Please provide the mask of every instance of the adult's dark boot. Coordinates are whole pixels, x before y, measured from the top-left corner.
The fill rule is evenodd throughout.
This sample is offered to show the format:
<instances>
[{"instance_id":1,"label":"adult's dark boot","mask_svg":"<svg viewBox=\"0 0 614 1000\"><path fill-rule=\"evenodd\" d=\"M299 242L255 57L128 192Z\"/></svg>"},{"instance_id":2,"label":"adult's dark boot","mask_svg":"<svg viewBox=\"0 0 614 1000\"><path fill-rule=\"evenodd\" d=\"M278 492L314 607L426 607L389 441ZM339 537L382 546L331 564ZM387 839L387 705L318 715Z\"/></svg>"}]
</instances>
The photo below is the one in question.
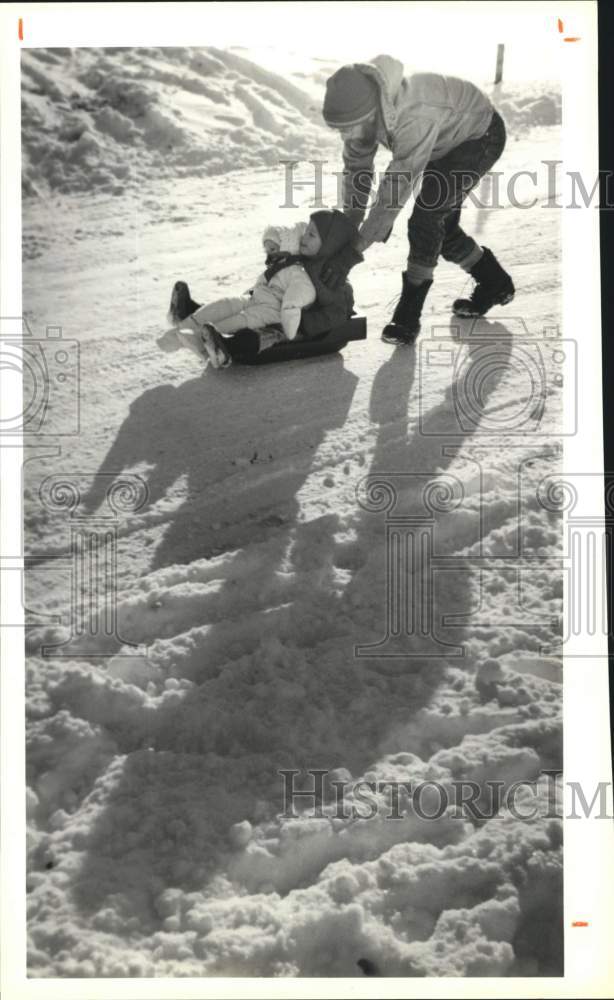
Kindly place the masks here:
<instances>
[{"instance_id":1,"label":"adult's dark boot","mask_svg":"<svg viewBox=\"0 0 614 1000\"><path fill-rule=\"evenodd\" d=\"M176 323L184 320L193 313L200 307L191 297L187 283L183 281L177 281L173 288L169 309L168 318L170 322Z\"/></svg>"},{"instance_id":2,"label":"adult's dark boot","mask_svg":"<svg viewBox=\"0 0 614 1000\"><path fill-rule=\"evenodd\" d=\"M510 276L501 266L489 248L483 246L483 254L479 261L471 268L470 272L476 283L470 298L459 298L453 302L453 311L457 316L466 317L475 317L485 315L487 311L495 305L505 305L513 299L515 292L514 285Z\"/></svg>"},{"instance_id":3,"label":"adult's dark boot","mask_svg":"<svg viewBox=\"0 0 614 1000\"><path fill-rule=\"evenodd\" d=\"M384 329L382 335L382 341L393 344L413 344L420 331L420 317L426 296L432 284L432 280L427 280L418 285L412 284L407 277L407 273L403 271L402 276L403 285L401 296L395 308L391 321Z\"/></svg>"}]
</instances>

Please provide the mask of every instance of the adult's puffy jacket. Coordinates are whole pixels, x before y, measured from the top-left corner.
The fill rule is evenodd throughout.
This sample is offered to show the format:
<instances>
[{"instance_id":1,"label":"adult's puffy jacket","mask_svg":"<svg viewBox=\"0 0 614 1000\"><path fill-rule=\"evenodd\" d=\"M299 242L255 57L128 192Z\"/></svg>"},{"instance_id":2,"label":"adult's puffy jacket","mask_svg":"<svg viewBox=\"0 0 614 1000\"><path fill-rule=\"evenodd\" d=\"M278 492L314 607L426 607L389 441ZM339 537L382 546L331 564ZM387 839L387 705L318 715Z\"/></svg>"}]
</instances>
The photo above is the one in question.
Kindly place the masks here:
<instances>
[{"instance_id":1,"label":"adult's puffy jacket","mask_svg":"<svg viewBox=\"0 0 614 1000\"><path fill-rule=\"evenodd\" d=\"M419 189L419 180L428 162L440 158L465 141L480 138L488 128L494 109L488 97L477 87L469 81L433 73L415 73L405 77L402 62L387 55L379 55L369 63L353 65L375 82L380 92L376 134L372 141L345 140L343 152L344 169L343 188L344 211L360 229L360 234L365 246L386 240L398 214L414 189L417 196ZM380 144L391 151L393 157L380 183L375 201L363 223L372 185L374 158Z\"/></svg>"}]
</instances>

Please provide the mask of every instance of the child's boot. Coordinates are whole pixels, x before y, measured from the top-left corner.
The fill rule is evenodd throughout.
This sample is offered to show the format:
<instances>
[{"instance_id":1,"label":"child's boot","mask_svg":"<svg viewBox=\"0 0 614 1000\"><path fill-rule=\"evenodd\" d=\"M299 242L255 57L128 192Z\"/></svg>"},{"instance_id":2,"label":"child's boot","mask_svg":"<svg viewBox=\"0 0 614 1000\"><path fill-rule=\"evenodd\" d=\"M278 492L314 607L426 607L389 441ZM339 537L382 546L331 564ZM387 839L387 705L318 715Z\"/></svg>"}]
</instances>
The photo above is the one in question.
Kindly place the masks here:
<instances>
[{"instance_id":1,"label":"child's boot","mask_svg":"<svg viewBox=\"0 0 614 1000\"><path fill-rule=\"evenodd\" d=\"M177 281L174 286L171 297L168 316L170 322L180 322L184 320L199 308L199 304L192 300L187 283L183 281Z\"/></svg>"},{"instance_id":2,"label":"child's boot","mask_svg":"<svg viewBox=\"0 0 614 1000\"><path fill-rule=\"evenodd\" d=\"M460 298L453 302L453 311L457 316L466 317L472 317L483 316L493 305L504 305L513 299L515 292L514 285L510 276L501 266L489 248L483 247L483 254L479 261L471 268L470 273L475 280L476 284L471 295L468 299Z\"/></svg>"},{"instance_id":3,"label":"child's boot","mask_svg":"<svg viewBox=\"0 0 614 1000\"><path fill-rule=\"evenodd\" d=\"M403 272L402 277L403 284L401 296L394 311L391 321L384 329L382 336L383 341L393 344L413 344L420 331L420 317L426 296L432 284L431 278L418 285L413 284L408 280L407 272Z\"/></svg>"},{"instance_id":4,"label":"child's boot","mask_svg":"<svg viewBox=\"0 0 614 1000\"><path fill-rule=\"evenodd\" d=\"M204 349L213 367L217 369L229 367L232 363L232 358L225 344L224 338L213 324L207 322L204 326L200 335Z\"/></svg>"}]
</instances>

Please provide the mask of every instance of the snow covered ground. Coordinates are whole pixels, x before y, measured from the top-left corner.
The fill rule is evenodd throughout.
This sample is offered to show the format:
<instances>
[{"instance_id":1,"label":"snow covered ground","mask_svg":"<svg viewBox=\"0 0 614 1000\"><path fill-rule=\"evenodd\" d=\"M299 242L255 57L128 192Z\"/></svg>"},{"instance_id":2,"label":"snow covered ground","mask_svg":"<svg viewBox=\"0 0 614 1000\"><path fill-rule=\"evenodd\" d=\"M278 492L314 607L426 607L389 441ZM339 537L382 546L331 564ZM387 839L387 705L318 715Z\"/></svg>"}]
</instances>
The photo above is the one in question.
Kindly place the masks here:
<instances>
[{"instance_id":1,"label":"snow covered ground","mask_svg":"<svg viewBox=\"0 0 614 1000\"><path fill-rule=\"evenodd\" d=\"M535 485L557 469L563 416L559 332L560 216L549 207L544 179L516 187L525 209L511 206L503 189L498 210L467 208L467 227L498 252L518 286L515 302L477 325L451 320L450 303L464 288L464 276L447 264L439 265L418 349L394 349L379 340L406 255L405 223L352 274L358 311L368 317L369 338L330 358L258 369L205 370L187 353L162 354L157 346L174 279L185 278L201 302L246 287L261 268L260 231L271 221L293 222L310 214L313 187L295 191L295 208L282 210L285 188L277 158L326 159L339 170L340 150L317 121L318 89L330 67L299 68L292 85L229 51L119 50L24 52L24 310L35 337L56 326L80 348L80 433L32 445L26 471L27 605L33 621L62 616L28 635L29 963L32 976L362 976L365 959L380 976L557 975L562 971L562 825L545 810L525 821L504 809L487 822L452 814L423 820L410 805L396 821L382 792L372 819L352 815L360 781L503 781L530 780L561 764L560 578L549 561L560 551L560 517L536 498ZM398 656L355 656L355 647L378 643L386 633L386 494L364 480L375 473L397 490L394 514L427 517L435 568L430 575L424 556L413 564L412 593L425 594L437 637L411 634L386 645ZM511 135L500 165L506 176L558 155L560 101L554 91L526 86L498 95ZM117 632L125 646L74 600L74 539L83 526L117 528ZM320 769L346 781L346 819L326 799L322 815L283 816L281 769ZM127 473L140 476L148 491L140 508L130 511L126 490L110 511L105 491ZM69 430L74 399L66 392L51 399L51 417ZM49 658L41 650L70 636L70 614L87 624L84 636ZM477 392L479 414L463 403L467 371ZM62 480L74 484L82 496L71 517ZM517 592L518 552L531 563ZM334 204L335 177L325 175L325 200Z\"/></svg>"}]
</instances>

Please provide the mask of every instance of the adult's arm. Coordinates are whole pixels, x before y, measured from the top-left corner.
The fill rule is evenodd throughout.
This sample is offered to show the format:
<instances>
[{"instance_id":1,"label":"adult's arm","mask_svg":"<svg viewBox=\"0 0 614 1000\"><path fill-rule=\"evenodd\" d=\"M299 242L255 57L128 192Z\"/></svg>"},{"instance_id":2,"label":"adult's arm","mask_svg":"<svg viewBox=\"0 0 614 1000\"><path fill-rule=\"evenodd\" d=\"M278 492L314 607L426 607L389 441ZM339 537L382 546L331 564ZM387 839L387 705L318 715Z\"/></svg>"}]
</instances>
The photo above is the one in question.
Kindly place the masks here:
<instances>
[{"instance_id":1,"label":"adult's arm","mask_svg":"<svg viewBox=\"0 0 614 1000\"><path fill-rule=\"evenodd\" d=\"M343 152L343 159L344 169L342 179L342 189L343 211L354 223L358 227L363 221L372 186L374 160L378 145L376 140L366 141L354 139L344 141Z\"/></svg>"},{"instance_id":2,"label":"adult's arm","mask_svg":"<svg viewBox=\"0 0 614 1000\"><path fill-rule=\"evenodd\" d=\"M432 120L427 118L410 118L398 124L393 141L393 157L380 183L375 200L359 232L359 247L364 250L374 242L385 242L400 211L411 195L413 190L417 193L421 176L430 159L438 134L438 124Z\"/></svg>"}]
</instances>

